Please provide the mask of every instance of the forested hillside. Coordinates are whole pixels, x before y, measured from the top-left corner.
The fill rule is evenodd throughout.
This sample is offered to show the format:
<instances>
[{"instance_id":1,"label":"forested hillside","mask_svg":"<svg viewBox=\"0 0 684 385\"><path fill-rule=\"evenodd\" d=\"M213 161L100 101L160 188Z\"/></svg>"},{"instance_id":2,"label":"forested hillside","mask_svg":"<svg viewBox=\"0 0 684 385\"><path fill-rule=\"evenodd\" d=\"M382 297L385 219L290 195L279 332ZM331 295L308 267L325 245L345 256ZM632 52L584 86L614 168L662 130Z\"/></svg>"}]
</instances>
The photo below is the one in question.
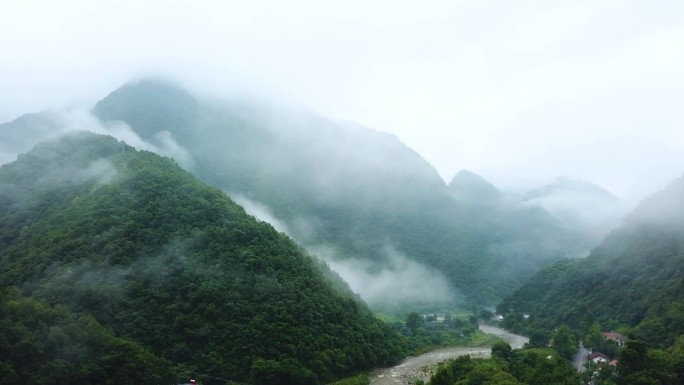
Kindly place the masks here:
<instances>
[{"instance_id":1,"label":"forested hillside","mask_svg":"<svg viewBox=\"0 0 684 385\"><path fill-rule=\"evenodd\" d=\"M456 189L465 185L448 187L429 163L394 137L355 124L335 122L307 111L281 107L257 100L237 99L226 102L203 102L176 86L156 81L145 80L124 85L95 105L94 113L105 122L124 121L145 140L161 146L171 140L190 154L192 160L184 164L203 180L251 203L265 206L291 236L306 246L325 250L327 260L355 261L344 266L370 275L395 269L405 257L432 270L435 280L430 291L435 292L439 278L445 278L452 292L460 291L472 302L493 303L518 286L541 266L564 257L575 257L593 245L588 240L541 209L512 205L483 208L490 198L482 196L479 201L463 201ZM397 299L382 297L377 305L388 305ZM427 291L417 286L413 292ZM391 294L400 290L384 290Z\"/></svg>"},{"instance_id":2,"label":"forested hillside","mask_svg":"<svg viewBox=\"0 0 684 385\"><path fill-rule=\"evenodd\" d=\"M623 225L612 233L584 259L559 262L542 270L499 306L499 312L511 314L511 319L515 319L515 314L530 313L530 318L524 321L522 317L509 325L518 330L552 329L561 324L567 324L582 336L596 321L604 331L625 327L632 328L634 335L657 347L666 347L672 345L677 337L684 334L684 176L674 181L665 189L644 200L626 219Z\"/></svg>"},{"instance_id":3,"label":"forested hillside","mask_svg":"<svg viewBox=\"0 0 684 385\"><path fill-rule=\"evenodd\" d=\"M115 383L166 383L193 375L207 385L232 380L260 383L316 383L397 361L405 353L401 338L376 318L333 274L284 235L252 217L220 191L204 185L169 159L133 148L110 137L81 133L41 144L0 169L0 283L2 287L0 326L0 368L4 383L25 382L43 375L41 383L101 383L101 377L112 382L130 372L136 375Z\"/></svg>"},{"instance_id":4,"label":"forested hillside","mask_svg":"<svg viewBox=\"0 0 684 385\"><path fill-rule=\"evenodd\" d=\"M476 384L499 385L575 385L579 383L579 376L570 363L559 356L555 350L546 348L511 350L510 346L504 342L499 342L492 347L492 358L484 359L473 359L469 356L463 356L440 365L428 384L433 385L467 385Z\"/></svg>"}]
</instances>

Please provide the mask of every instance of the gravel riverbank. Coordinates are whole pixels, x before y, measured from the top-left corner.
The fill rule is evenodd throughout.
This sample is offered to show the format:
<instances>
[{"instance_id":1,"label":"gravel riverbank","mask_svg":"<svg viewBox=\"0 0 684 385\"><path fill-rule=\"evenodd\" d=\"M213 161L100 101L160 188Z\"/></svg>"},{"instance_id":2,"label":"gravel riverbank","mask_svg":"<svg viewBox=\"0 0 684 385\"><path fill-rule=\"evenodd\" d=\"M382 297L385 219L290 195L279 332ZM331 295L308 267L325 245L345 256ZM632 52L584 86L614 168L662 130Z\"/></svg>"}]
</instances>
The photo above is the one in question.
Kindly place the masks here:
<instances>
[{"instance_id":1,"label":"gravel riverbank","mask_svg":"<svg viewBox=\"0 0 684 385\"><path fill-rule=\"evenodd\" d=\"M413 385L417 379L428 380L436 368L438 363L460 356L469 355L474 358L485 358L490 356L491 351L489 347L457 347L453 348L445 348L426 353L419 356L408 358L398 365L390 368L379 369L372 372L370 385ZM507 341L514 349L521 348L529 338L511 333L499 328L487 325L480 325L480 330L486 333L495 335Z\"/></svg>"}]
</instances>

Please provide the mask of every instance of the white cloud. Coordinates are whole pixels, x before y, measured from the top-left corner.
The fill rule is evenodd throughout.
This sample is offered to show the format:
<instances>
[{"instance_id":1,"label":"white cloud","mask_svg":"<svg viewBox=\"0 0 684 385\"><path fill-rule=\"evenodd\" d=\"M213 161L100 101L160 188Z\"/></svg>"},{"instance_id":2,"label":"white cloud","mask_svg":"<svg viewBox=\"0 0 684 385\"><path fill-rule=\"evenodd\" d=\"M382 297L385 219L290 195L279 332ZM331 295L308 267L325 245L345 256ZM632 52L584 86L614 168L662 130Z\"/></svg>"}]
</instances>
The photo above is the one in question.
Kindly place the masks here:
<instances>
[{"instance_id":1,"label":"white cloud","mask_svg":"<svg viewBox=\"0 0 684 385\"><path fill-rule=\"evenodd\" d=\"M379 251L375 261L352 258L338 258L336 250L328 246L319 245L308 247L309 251L322 259L349 284L350 288L361 296L363 300L373 307L390 309L397 304L418 303L428 304L451 303L459 298L455 290L440 272L408 258L395 250L390 246L386 246L383 250Z\"/></svg>"},{"instance_id":2,"label":"white cloud","mask_svg":"<svg viewBox=\"0 0 684 385\"><path fill-rule=\"evenodd\" d=\"M285 222L278 219L267 206L259 202L253 200L241 194L236 194L228 192L231 198L238 204L243 207L248 214L253 216L257 219L270 224L278 231L286 234L291 235L287 225Z\"/></svg>"},{"instance_id":3,"label":"white cloud","mask_svg":"<svg viewBox=\"0 0 684 385\"><path fill-rule=\"evenodd\" d=\"M0 14L0 98L0 121L10 120L21 114L70 104L89 105L132 77L156 73L170 74L192 84L232 92L237 88L253 88L303 103L331 117L356 121L396 135L427 158L447 180L458 170L466 167L495 180L505 175L538 176L566 174L604 184L605 175L621 175L620 180L607 181L618 195L643 194L625 186L638 184L637 174L656 169L659 179L673 178L680 174L660 167L661 157L680 158L677 143L682 143L684 76L684 3L678 0L639 1L635 0L552 2L537 0L514 2L499 0L480 1L374 2L351 1L335 3L300 0L289 2L248 2L129 0L113 2L101 0L33 1L6 4ZM629 175L621 170L635 163L623 154L639 154L640 170ZM574 165L559 159L558 152L577 160ZM635 147L615 149L614 142ZM609 151L616 156L607 158L600 151ZM642 140L622 140L627 134ZM645 148L638 143L653 143L654 147Z\"/></svg>"}]
</instances>

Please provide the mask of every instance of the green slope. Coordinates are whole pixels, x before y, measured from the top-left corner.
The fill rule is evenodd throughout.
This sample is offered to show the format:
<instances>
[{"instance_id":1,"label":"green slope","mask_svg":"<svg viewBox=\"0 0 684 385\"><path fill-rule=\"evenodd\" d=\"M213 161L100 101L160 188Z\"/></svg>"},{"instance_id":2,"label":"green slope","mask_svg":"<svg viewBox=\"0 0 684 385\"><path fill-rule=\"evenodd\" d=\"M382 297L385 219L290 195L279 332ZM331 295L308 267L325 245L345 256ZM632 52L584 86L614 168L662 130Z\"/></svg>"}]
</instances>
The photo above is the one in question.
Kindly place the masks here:
<instances>
[{"instance_id":1,"label":"green slope","mask_svg":"<svg viewBox=\"0 0 684 385\"><path fill-rule=\"evenodd\" d=\"M335 122L310 112L279 107L272 104L250 100L235 100L225 103L205 103L170 84L147 80L125 85L102 100L94 107L94 113L104 120L123 120L142 136L158 143L163 135L169 135L193 156L191 171L207 182L232 194L239 194L268 207L276 218L287 225L289 234L305 246L327 246L338 251L336 258L371 261L369 269L377 273L393 263L386 250L391 249L406 257L437 270L459 291L475 302L492 303L518 286L543 264L585 251L592 245L542 211L517 207L493 208L458 200L458 195L444 183L432 166L396 138L355 124Z\"/></svg>"},{"instance_id":2,"label":"green slope","mask_svg":"<svg viewBox=\"0 0 684 385\"><path fill-rule=\"evenodd\" d=\"M531 313L530 319L517 327L552 329L563 322L583 334L593 322L597 322L606 330L624 326L633 327L635 334L656 346L670 346L678 335L684 334L684 178L679 178L665 189L643 201L627 218L622 226L611 234L585 259L560 262L542 270L499 306L499 311L506 313L512 311Z\"/></svg>"},{"instance_id":3,"label":"green slope","mask_svg":"<svg viewBox=\"0 0 684 385\"><path fill-rule=\"evenodd\" d=\"M171 364L137 342L114 336L111 330L105 328L89 315L75 315L62 305L51 306L42 301L29 297L24 297L15 289L2 289L0 293L0 381L3 385L37 384L100 384L173 383L178 377L171 369Z\"/></svg>"},{"instance_id":4,"label":"green slope","mask_svg":"<svg viewBox=\"0 0 684 385\"><path fill-rule=\"evenodd\" d=\"M22 293L55 305L64 305L77 314L89 314L119 337L137 344L169 362L176 373L191 373L208 384L223 379L268 383L287 382L314 383L397 361L404 354L401 340L338 281L335 289L322 275L323 266L303 252L295 243L266 224L255 220L220 191L203 184L169 159L134 149L110 137L82 133L39 145L0 169L0 285L20 287Z\"/></svg>"}]
</instances>

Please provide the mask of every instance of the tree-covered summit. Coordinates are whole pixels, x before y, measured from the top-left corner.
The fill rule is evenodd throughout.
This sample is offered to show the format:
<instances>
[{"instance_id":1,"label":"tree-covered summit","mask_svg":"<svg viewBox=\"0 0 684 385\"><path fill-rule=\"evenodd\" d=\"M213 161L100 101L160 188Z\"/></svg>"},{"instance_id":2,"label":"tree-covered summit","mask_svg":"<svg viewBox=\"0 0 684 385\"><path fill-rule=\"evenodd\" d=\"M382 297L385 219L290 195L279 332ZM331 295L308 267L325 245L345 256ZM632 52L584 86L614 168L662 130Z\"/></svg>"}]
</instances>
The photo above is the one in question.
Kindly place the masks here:
<instances>
[{"instance_id":1,"label":"tree-covered summit","mask_svg":"<svg viewBox=\"0 0 684 385\"><path fill-rule=\"evenodd\" d=\"M80 133L42 144L0 169L0 282L4 288L16 286L24 296L47 302L48 306L64 306L70 313L92 316L99 324L157 358L151 362L179 375L192 375L208 384L224 379L262 383L316 383L380 365L392 364L404 354L401 339L375 317L338 279L333 284L322 276L335 276L284 235L252 217L220 191L203 184L168 158L137 150L110 137ZM19 374L27 363L11 354L12 340L1 340L0 360Z\"/></svg>"}]
</instances>

